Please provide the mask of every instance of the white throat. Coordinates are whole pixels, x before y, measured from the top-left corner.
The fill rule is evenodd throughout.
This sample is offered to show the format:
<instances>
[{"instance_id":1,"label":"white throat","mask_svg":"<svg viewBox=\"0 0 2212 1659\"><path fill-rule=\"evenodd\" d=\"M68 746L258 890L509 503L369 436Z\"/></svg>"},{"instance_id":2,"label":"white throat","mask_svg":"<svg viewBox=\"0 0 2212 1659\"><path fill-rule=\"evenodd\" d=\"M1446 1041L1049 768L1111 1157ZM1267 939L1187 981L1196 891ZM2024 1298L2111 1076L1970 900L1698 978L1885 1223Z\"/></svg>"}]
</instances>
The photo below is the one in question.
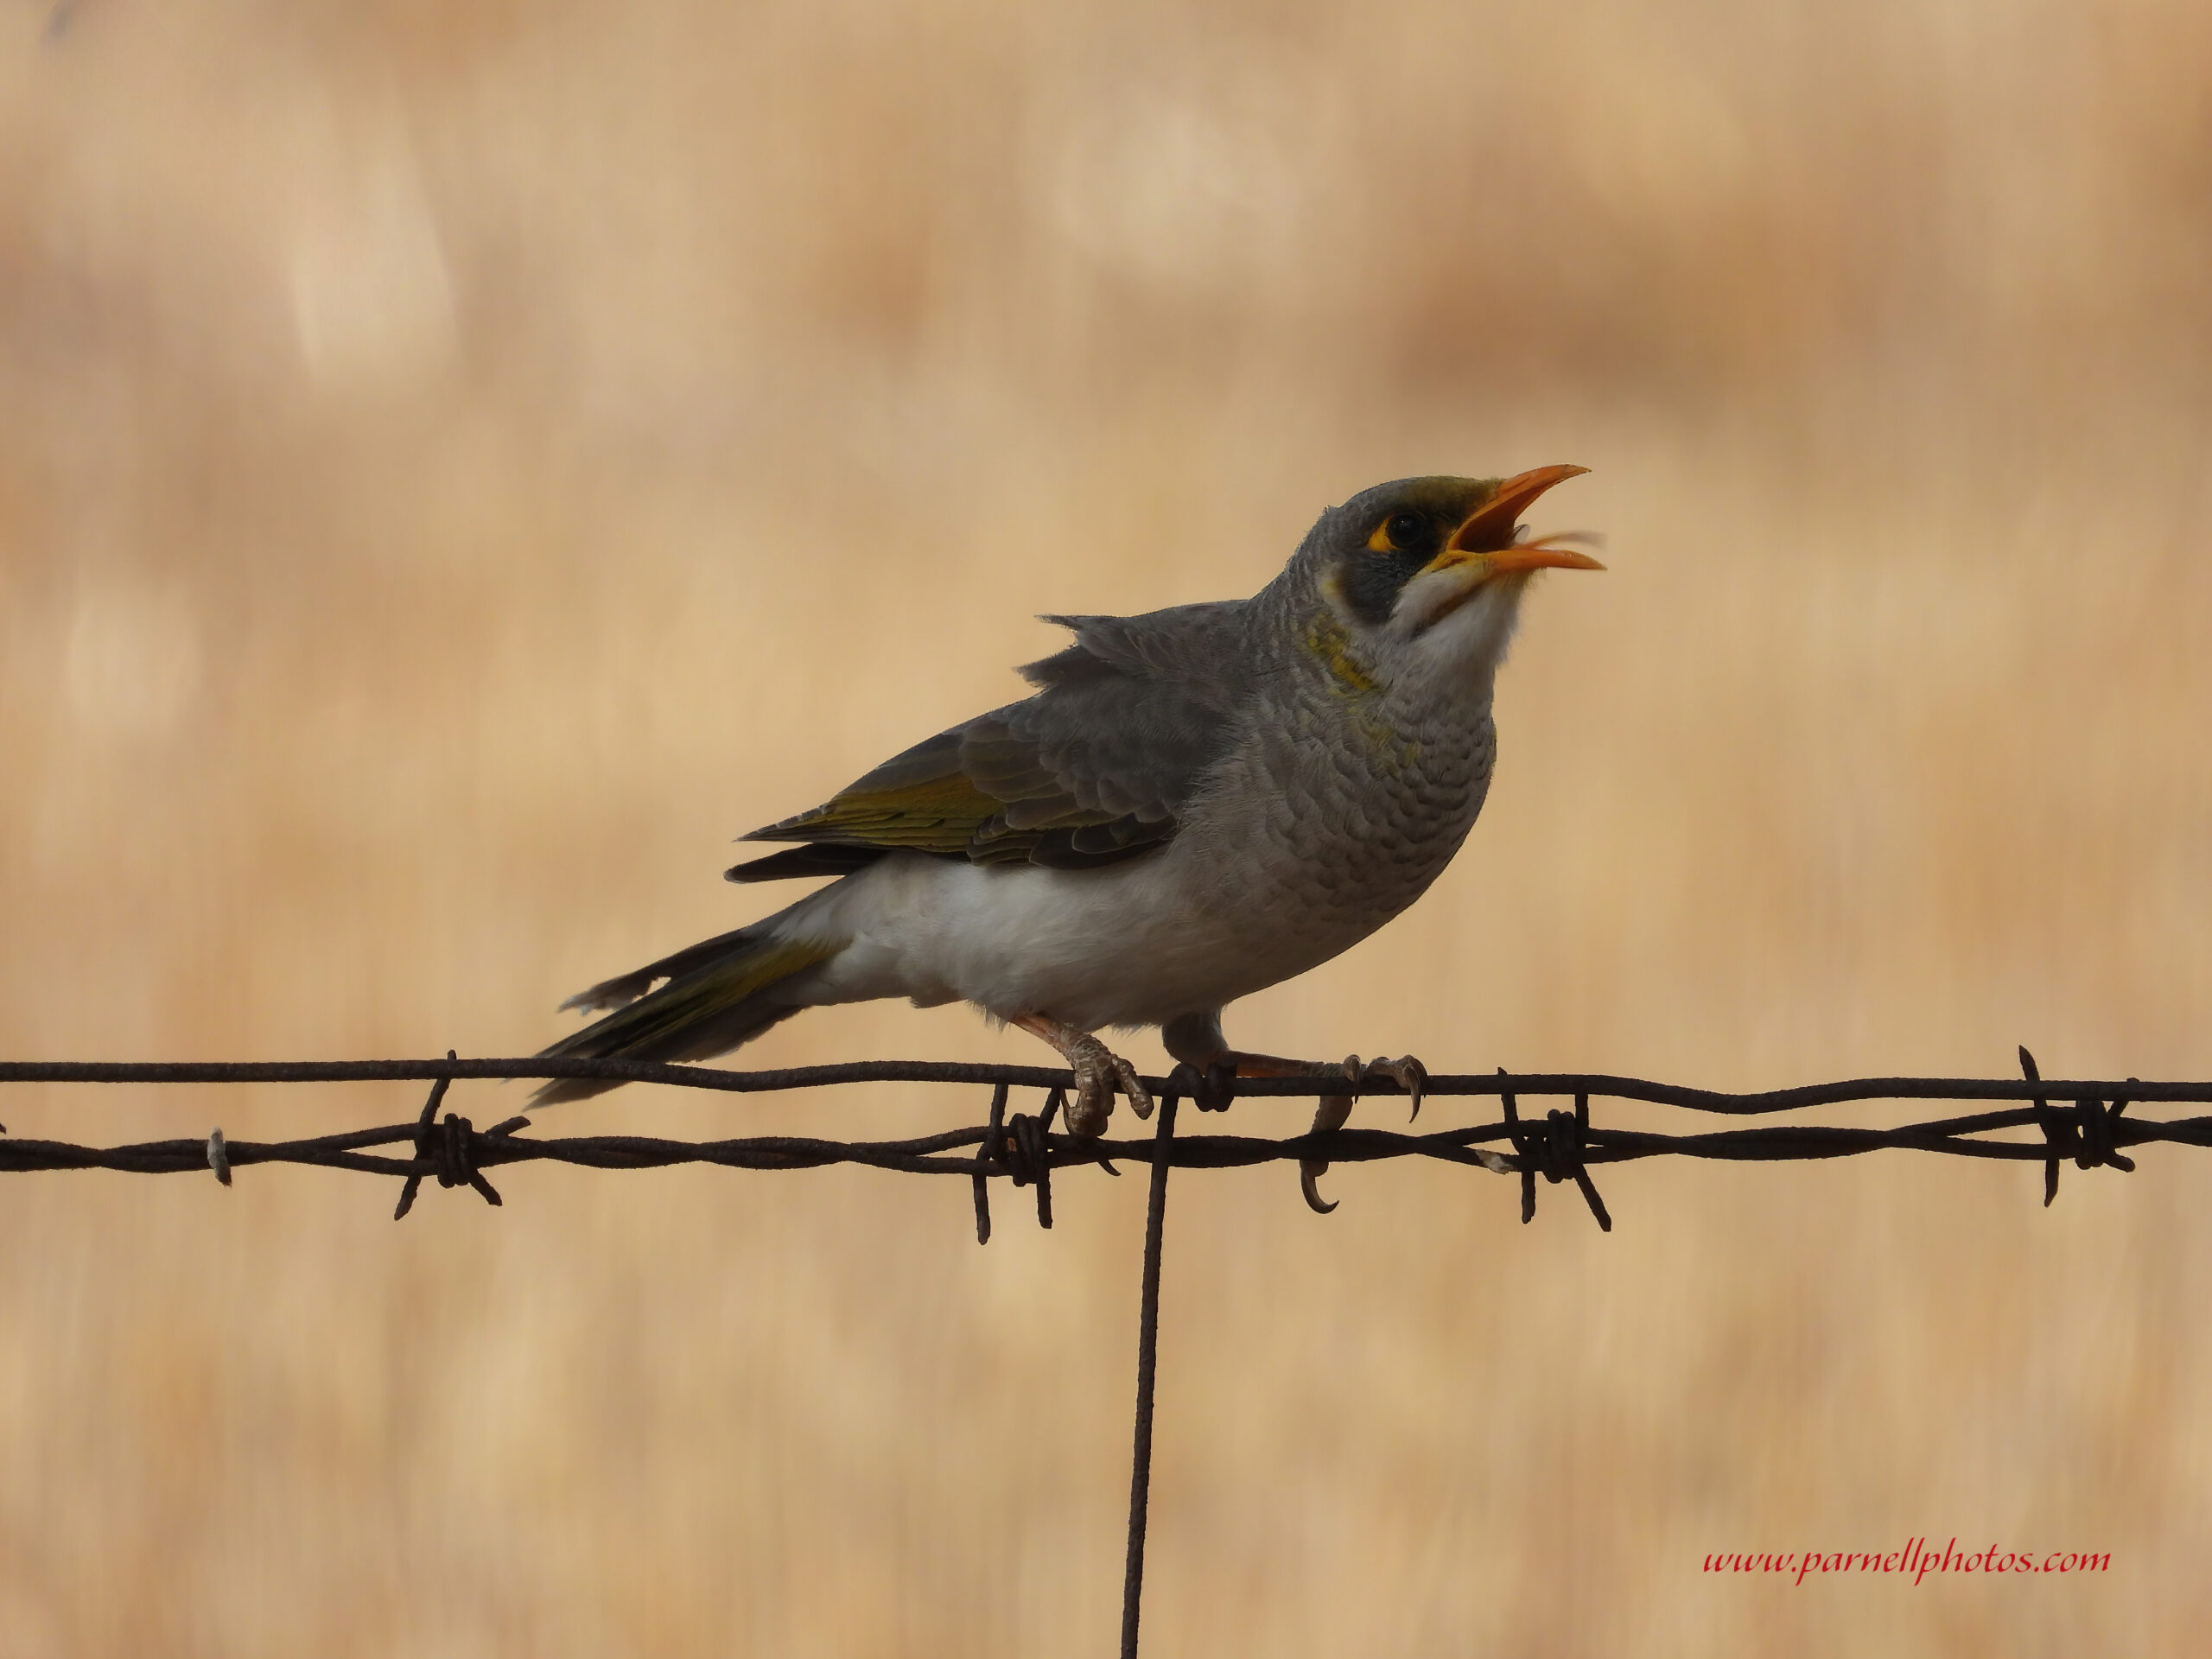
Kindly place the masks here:
<instances>
[{"instance_id":1,"label":"white throat","mask_svg":"<svg viewBox=\"0 0 2212 1659\"><path fill-rule=\"evenodd\" d=\"M1471 693L1486 701L1497 671L1505 658L1518 621L1520 604L1528 577L1517 574L1492 577L1455 609L1425 627L1402 634L1397 616L1388 626L1396 648L1393 689L1419 697L1465 697Z\"/></svg>"}]
</instances>

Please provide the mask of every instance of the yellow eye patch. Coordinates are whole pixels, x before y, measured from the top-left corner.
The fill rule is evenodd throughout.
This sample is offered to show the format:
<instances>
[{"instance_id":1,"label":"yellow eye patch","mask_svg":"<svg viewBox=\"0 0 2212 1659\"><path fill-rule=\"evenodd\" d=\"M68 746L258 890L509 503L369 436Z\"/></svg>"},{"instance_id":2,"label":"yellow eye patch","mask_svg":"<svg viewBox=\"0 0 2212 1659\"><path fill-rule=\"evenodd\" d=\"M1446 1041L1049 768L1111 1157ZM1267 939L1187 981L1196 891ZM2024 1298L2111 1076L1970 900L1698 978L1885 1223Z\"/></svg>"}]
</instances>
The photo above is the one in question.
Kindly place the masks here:
<instances>
[{"instance_id":1,"label":"yellow eye patch","mask_svg":"<svg viewBox=\"0 0 2212 1659\"><path fill-rule=\"evenodd\" d=\"M1426 515L1399 506L1376 525L1365 543L1368 551L1383 555L1418 554L1435 536L1432 520Z\"/></svg>"}]
</instances>

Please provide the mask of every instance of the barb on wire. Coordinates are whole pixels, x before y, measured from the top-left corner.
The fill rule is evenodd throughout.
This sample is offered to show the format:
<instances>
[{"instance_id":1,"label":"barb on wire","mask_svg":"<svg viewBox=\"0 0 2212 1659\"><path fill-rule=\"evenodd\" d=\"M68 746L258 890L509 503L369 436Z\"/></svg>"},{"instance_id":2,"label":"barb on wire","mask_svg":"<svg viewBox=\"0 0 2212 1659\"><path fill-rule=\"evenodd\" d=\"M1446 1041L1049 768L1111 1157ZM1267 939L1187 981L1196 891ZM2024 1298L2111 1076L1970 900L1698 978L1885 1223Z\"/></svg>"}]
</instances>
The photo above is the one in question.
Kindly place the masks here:
<instances>
[{"instance_id":1,"label":"barb on wire","mask_svg":"<svg viewBox=\"0 0 2212 1659\"><path fill-rule=\"evenodd\" d=\"M2079 1098L2071 1111L2053 1108L2040 1092L2035 1098L2039 1126L2050 1149L2044 1162L2044 1207L2050 1207L2057 1195L2062 1159L2070 1155L2083 1171L2106 1165L2133 1173L2136 1164L2115 1150L2113 1126L2130 1103L2125 1096L2113 1096L2108 1112L2099 1097ZM2041 1083L2037 1062L2024 1045L2017 1051L2024 1077L2031 1085ZM2140 1087L2139 1079L2129 1078L2130 1087Z\"/></svg>"},{"instance_id":2,"label":"barb on wire","mask_svg":"<svg viewBox=\"0 0 2212 1659\"><path fill-rule=\"evenodd\" d=\"M1602 1231L1611 1231L1611 1218L1587 1172L1584 1156L1589 1133L1588 1092L1578 1091L1573 1115L1556 1109L1550 1110L1541 1128L1521 1125L1515 1093L1503 1090L1501 1096L1508 1133L1519 1156L1522 1224L1533 1221L1535 1207L1535 1178L1540 1171L1549 1184L1572 1179Z\"/></svg>"}]
</instances>

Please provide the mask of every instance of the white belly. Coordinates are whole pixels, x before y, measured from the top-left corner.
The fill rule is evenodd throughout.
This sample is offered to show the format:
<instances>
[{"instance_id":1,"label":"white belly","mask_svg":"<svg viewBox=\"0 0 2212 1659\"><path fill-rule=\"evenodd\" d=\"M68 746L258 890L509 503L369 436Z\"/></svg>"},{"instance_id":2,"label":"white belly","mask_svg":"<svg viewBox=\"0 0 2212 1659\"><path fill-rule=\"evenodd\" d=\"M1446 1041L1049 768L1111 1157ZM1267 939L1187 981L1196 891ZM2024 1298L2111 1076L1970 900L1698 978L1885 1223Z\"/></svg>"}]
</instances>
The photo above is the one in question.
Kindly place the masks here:
<instances>
[{"instance_id":1,"label":"white belly","mask_svg":"<svg viewBox=\"0 0 2212 1659\"><path fill-rule=\"evenodd\" d=\"M1084 1030L1160 1023L1181 1014L1211 1008L1312 966L1311 943L1298 940L1296 927L1256 930L1224 925L1202 861L1173 845L1159 855L1090 871L1060 871L1020 864L983 867L919 855L894 855L801 903L791 914L791 931L798 937L846 941L845 948L791 988L800 1000L820 1004L904 995L922 1007L966 1000L1001 1018L1039 1012Z\"/></svg>"}]
</instances>

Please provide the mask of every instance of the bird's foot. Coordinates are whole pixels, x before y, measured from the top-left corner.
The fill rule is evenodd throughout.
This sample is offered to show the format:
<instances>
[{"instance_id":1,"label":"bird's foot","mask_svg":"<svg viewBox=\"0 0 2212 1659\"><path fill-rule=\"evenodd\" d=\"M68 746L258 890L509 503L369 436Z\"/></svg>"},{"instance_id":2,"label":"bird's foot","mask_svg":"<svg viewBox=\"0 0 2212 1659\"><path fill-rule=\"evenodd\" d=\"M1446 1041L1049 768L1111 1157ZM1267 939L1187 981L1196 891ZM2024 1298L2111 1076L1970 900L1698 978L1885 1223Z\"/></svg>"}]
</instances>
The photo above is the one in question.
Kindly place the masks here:
<instances>
[{"instance_id":1,"label":"bird's foot","mask_svg":"<svg viewBox=\"0 0 2212 1659\"><path fill-rule=\"evenodd\" d=\"M1358 1096L1358 1085L1376 1077L1388 1077L1411 1096L1413 1117L1418 1116L1428 1078L1424 1064L1409 1055L1394 1060L1380 1058L1364 1062L1356 1054L1348 1057L1340 1068L1352 1092L1324 1096L1319 1099L1311 1133L1330 1132L1344 1127ZM1330 1167L1325 1160L1303 1160L1300 1163L1300 1191L1306 1201L1317 1214L1329 1214L1338 1206L1335 1201L1324 1201L1318 1192L1318 1180ZM1317 1065L1314 1070L1325 1071L1335 1068Z\"/></svg>"},{"instance_id":2,"label":"bird's foot","mask_svg":"<svg viewBox=\"0 0 2212 1659\"><path fill-rule=\"evenodd\" d=\"M1342 1128L1348 1120L1357 1097L1354 1093L1325 1095L1319 1098L1310 1133L1331 1132ZM1318 1192L1318 1180L1331 1166L1325 1160L1300 1160L1300 1192L1309 1208L1318 1214L1330 1214L1338 1206L1336 1201L1324 1201ZM1347 1057L1341 1068L1347 1083L1356 1085L1363 1078L1363 1070L1360 1058L1356 1054ZM1335 1069L1317 1066L1317 1071Z\"/></svg>"},{"instance_id":3,"label":"bird's foot","mask_svg":"<svg viewBox=\"0 0 2212 1659\"><path fill-rule=\"evenodd\" d=\"M1417 1058L1408 1054L1392 1060L1378 1057L1365 1063L1354 1080L1359 1083L1377 1077L1386 1077L1395 1082L1410 1097L1409 1122L1417 1118L1424 1099L1427 1081L1427 1067Z\"/></svg>"},{"instance_id":4,"label":"bird's foot","mask_svg":"<svg viewBox=\"0 0 2212 1659\"><path fill-rule=\"evenodd\" d=\"M1133 1065L1112 1052L1095 1036L1041 1016L1024 1016L1013 1022L1048 1042L1065 1058L1074 1074L1074 1097L1068 1104L1066 1122L1071 1135L1094 1138L1104 1131L1111 1115L1116 1090L1127 1095L1138 1118L1149 1119L1154 1109L1153 1098Z\"/></svg>"},{"instance_id":5,"label":"bird's foot","mask_svg":"<svg viewBox=\"0 0 2212 1659\"><path fill-rule=\"evenodd\" d=\"M1317 1077L1343 1079L1344 1090L1324 1094L1319 1101L1312 1133L1327 1133L1344 1127L1363 1084L1377 1078L1389 1078L1410 1096L1413 1115L1417 1117L1428 1083L1423 1063L1412 1056L1363 1061L1355 1053L1339 1065L1233 1050L1223 1042L1217 1010L1173 1021L1162 1033L1170 1052L1193 1073L1259 1077ZM1320 1198L1316 1182L1329 1166L1323 1160L1300 1160L1300 1191L1316 1213L1329 1214L1337 1205ZM1202 1095L1198 1101L1203 1109L1209 1104Z\"/></svg>"},{"instance_id":6,"label":"bird's foot","mask_svg":"<svg viewBox=\"0 0 2212 1659\"><path fill-rule=\"evenodd\" d=\"M1149 1119L1154 1108L1151 1096L1131 1063L1111 1052L1096 1037L1083 1033L1065 1051L1075 1075L1075 1098L1068 1109L1067 1122L1071 1134L1093 1138L1104 1131L1112 1112L1116 1089L1128 1096L1132 1109L1140 1119Z\"/></svg>"}]
</instances>

